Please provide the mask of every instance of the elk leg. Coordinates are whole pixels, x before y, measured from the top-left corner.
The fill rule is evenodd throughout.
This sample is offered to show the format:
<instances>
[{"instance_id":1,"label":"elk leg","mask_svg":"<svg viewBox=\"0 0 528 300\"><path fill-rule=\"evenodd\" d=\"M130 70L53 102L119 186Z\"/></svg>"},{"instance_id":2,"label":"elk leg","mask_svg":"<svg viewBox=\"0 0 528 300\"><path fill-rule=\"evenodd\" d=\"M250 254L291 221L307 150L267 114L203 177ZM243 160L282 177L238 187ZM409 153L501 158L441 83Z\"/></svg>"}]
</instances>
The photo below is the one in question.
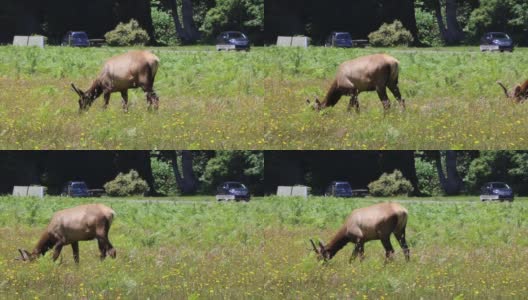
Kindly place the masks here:
<instances>
[{"instance_id":1,"label":"elk leg","mask_svg":"<svg viewBox=\"0 0 528 300\"><path fill-rule=\"evenodd\" d=\"M110 223L106 220L103 225L102 223L97 229L98 240L100 243L100 249L102 257L103 255L103 250L104 252L104 256L105 258L107 254L108 255L113 258L117 257L116 256L116 251L112 244L110 242L108 238L108 233L110 229ZM102 259L104 259L103 256Z\"/></svg>"},{"instance_id":2,"label":"elk leg","mask_svg":"<svg viewBox=\"0 0 528 300\"><path fill-rule=\"evenodd\" d=\"M56 261L60 254L63 247L63 244L59 242L55 245L54 252L52 257L53 261Z\"/></svg>"},{"instance_id":3,"label":"elk leg","mask_svg":"<svg viewBox=\"0 0 528 300\"><path fill-rule=\"evenodd\" d=\"M385 111L389 109L390 107L390 102L386 92L386 88L384 87L376 87L376 90L380 99L380 100L382 103Z\"/></svg>"},{"instance_id":4,"label":"elk leg","mask_svg":"<svg viewBox=\"0 0 528 300\"><path fill-rule=\"evenodd\" d=\"M406 100L402 99L400 91L397 85L398 84L392 84L388 86L389 89L397 100L404 111L406 109L405 105L405 101Z\"/></svg>"},{"instance_id":5,"label":"elk leg","mask_svg":"<svg viewBox=\"0 0 528 300\"><path fill-rule=\"evenodd\" d=\"M73 255L75 263L79 264L79 247L78 242L74 242L70 245L72 246Z\"/></svg>"},{"instance_id":6,"label":"elk leg","mask_svg":"<svg viewBox=\"0 0 528 300\"><path fill-rule=\"evenodd\" d=\"M390 235L382 238L381 237L381 241L386 251L386 261L392 258L394 251L394 249L391 244L390 239Z\"/></svg>"},{"instance_id":7,"label":"elk leg","mask_svg":"<svg viewBox=\"0 0 528 300\"><path fill-rule=\"evenodd\" d=\"M352 105L355 109L356 113L359 113L359 108L358 95L357 91L354 91L350 99L349 106L348 104L347 112L351 112L350 111L352 107Z\"/></svg>"},{"instance_id":8,"label":"elk leg","mask_svg":"<svg viewBox=\"0 0 528 300\"><path fill-rule=\"evenodd\" d=\"M112 93L104 93L104 103L103 108L106 109L109 103L110 98L111 94Z\"/></svg>"},{"instance_id":9,"label":"elk leg","mask_svg":"<svg viewBox=\"0 0 528 300\"><path fill-rule=\"evenodd\" d=\"M403 228L401 232L396 232L394 233L402 249L405 256L406 261L409 261L410 259L410 251L405 238L405 228Z\"/></svg>"},{"instance_id":10,"label":"elk leg","mask_svg":"<svg viewBox=\"0 0 528 300\"><path fill-rule=\"evenodd\" d=\"M106 251L107 247L105 242L104 239L100 238L97 238L99 250L100 252L100 259L101 261L105 259L106 257Z\"/></svg>"},{"instance_id":11,"label":"elk leg","mask_svg":"<svg viewBox=\"0 0 528 300\"><path fill-rule=\"evenodd\" d=\"M128 112L128 90L123 90L125 91L121 91L122 99L122 107L125 112Z\"/></svg>"},{"instance_id":12,"label":"elk leg","mask_svg":"<svg viewBox=\"0 0 528 300\"><path fill-rule=\"evenodd\" d=\"M364 254L360 252L362 251L363 245L361 242L358 242L358 244L357 242L349 260L349 264L353 262L352 261L356 259L359 253ZM363 258L361 257L360 259L362 260Z\"/></svg>"}]
</instances>

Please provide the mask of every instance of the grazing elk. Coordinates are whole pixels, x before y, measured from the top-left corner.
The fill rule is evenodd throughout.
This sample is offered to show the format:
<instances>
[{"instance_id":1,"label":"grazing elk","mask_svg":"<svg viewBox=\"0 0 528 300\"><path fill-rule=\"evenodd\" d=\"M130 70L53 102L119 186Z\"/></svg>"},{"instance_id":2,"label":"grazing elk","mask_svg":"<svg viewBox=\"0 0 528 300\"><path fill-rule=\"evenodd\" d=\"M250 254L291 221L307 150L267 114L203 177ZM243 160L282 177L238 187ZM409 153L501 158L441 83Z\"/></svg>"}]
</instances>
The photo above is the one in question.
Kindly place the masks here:
<instances>
[{"instance_id":1,"label":"grazing elk","mask_svg":"<svg viewBox=\"0 0 528 300\"><path fill-rule=\"evenodd\" d=\"M519 84L515 86L512 93L508 92L506 87L499 81L496 82L500 85L504 92L507 98L514 99L516 103L521 103L525 101L528 97L528 80L526 80L523 84L519 85Z\"/></svg>"},{"instance_id":2,"label":"grazing elk","mask_svg":"<svg viewBox=\"0 0 528 300\"><path fill-rule=\"evenodd\" d=\"M54 262L58 257L64 245L71 244L73 251L73 256L76 263L79 263L79 249L78 242L83 241L97 239L99 247L101 261L108 255L115 259L116 251L108 239L108 234L112 221L116 214L112 209L102 204L88 204L62 210L55 213L32 253L22 249L18 249L21 255L21 259L25 261L32 261L41 255L44 255L49 249L54 248L53 258Z\"/></svg>"},{"instance_id":3,"label":"grazing elk","mask_svg":"<svg viewBox=\"0 0 528 300\"><path fill-rule=\"evenodd\" d=\"M386 252L386 260L392 258L394 250L390 242L390 236L393 232L403 250L406 260L410 260L410 252L405 239L405 232L408 212L405 208L396 203L381 203L367 207L356 209L350 214L341 228L331 241L326 246L319 242L319 249L311 239L310 240L314 250L317 254L319 259L329 260L335 256L335 254L349 242L355 243L355 247L350 258L349 262L356 258L359 253L361 261L364 256L364 244L371 240L381 240Z\"/></svg>"},{"instance_id":4,"label":"grazing elk","mask_svg":"<svg viewBox=\"0 0 528 300\"><path fill-rule=\"evenodd\" d=\"M343 63L339 67L336 76L322 103L316 98L314 105L314 109L318 110L336 105L339 100L343 95L347 95L351 96L347 111L354 107L357 113L359 109L358 94L364 91L377 91L379 97L385 110L390 109L390 102L386 92L386 86L391 91L404 110L405 108L405 102L402 98L398 87L399 63L394 57L384 54L374 54L360 57ZM307 99L309 105L311 101Z\"/></svg>"},{"instance_id":5,"label":"grazing elk","mask_svg":"<svg viewBox=\"0 0 528 300\"><path fill-rule=\"evenodd\" d=\"M128 89L140 87L146 94L149 110L153 105L156 110L159 105L159 99L153 89L153 86L159 63L159 58L148 51L131 51L126 53L112 57L105 64L100 74L93 82L90 88L84 92L78 88L72 83L71 85L73 89L79 96L79 105L80 111L87 110L97 97L103 94L105 103L103 108L106 108L109 102L111 93L116 92L120 92L122 96L122 105L125 112L128 111Z\"/></svg>"}]
</instances>

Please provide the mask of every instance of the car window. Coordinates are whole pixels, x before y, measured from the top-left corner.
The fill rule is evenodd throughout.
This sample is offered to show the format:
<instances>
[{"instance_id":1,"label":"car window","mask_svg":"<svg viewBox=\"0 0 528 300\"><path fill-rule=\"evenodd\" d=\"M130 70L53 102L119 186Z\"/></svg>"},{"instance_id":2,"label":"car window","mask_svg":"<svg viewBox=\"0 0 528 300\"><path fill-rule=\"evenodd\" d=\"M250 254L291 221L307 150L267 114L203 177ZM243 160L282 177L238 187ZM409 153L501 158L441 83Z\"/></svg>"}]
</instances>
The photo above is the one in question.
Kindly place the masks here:
<instances>
[{"instance_id":1,"label":"car window","mask_svg":"<svg viewBox=\"0 0 528 300\"><path fill-rule=\"evenodd\" d=\"M228 33L228 38L233 39L246 38L245 35L239 32L230 32L232 33Z\"/></svg>"},{"instance_id":2,"label":"car window","mask_svg":"<svg viewBox=\"0 0 528 300\"><path fill-rule=\"evenodd\" d=\"M82 39L87 39L87 37L86 33L82 32L76 32L72 34L72 37Z\"/></svg>"},{"instance_id":3,"label":"car window","mask_svg":"<svg viewBox=\"0 0 528 300\"><path fill-rule=\"evenodd\" d=\"M503 33L495 33L491 35L493 39L509 39L509 36L507 34Z\"/></svg>"},{"instance_id":4,"label":"car window","mask_svg":"<svg viewBox=\"0 0 528 300\"><path fill-rule=\"evenodd\" d=\"M492 188L497 189L509 189L509 186L507 184L503 183L494 183L493 185L492 183Z\"/></svg>"},{"instance_id":5,"label":"car window","mask_svg":"<svg viewBox=\"0 0 528 300\"><path fill-rule=\"evenodd\" d=\"M87 189L87 187L85 183L73 183L72 186L72 188L79 189Z\"/></svg>"},{"instance_id":6,"label":"car window","mask_svg":"<svg viewBox=\"0 0 528 300\"><path fill-rule=\"evenodd\" d=\"M348 33L340 33L336 34L336 39L351 39L350 34Z\"/></svg>"},{"instance_id":7,"label":"car window","mask_svg":"<svg viewBox=\"0 0 528 300\"><path fill-rule=\"evenodd\" d=\"M229 189L235 188L236 189L243 189L247 188L242 184L240 183L229 183L228 186Z\"/></svg>"}]
</instances>

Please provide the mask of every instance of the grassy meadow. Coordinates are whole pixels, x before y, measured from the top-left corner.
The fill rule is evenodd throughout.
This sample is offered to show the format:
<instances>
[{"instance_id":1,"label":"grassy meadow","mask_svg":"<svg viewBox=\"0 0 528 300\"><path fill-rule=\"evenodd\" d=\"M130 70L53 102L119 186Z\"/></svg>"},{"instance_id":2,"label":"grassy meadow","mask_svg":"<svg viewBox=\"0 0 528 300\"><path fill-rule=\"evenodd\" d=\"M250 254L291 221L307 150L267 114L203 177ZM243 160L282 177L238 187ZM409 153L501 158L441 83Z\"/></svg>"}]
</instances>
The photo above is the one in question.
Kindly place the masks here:
<instances>
[{"instance_id":1,"label":"grassy meadow","mask_svg":"<svg viewBox=\"0 0 528 300\"><path fill-rule=\"evenodd\" d=\"M305 49L269 49L268 54L273 57L271 75L267 80L265 100L266 118L270 120L265 130L266 144L273 149L526 149L528 145L528 128L527 124L528 104L516 105L507 100L496 81L501 80L506 86L511 87L527 79L528 49L517 49L512 53L481 53L477 47L456 47L433 49L378 49L374 48L360 49L333 49L320 47ZM322 101L340 63L359 56L381 52L388 53L400 61L399 86L408 109L402 113L393 95L387 90L393 106L389 114L384 116L383 109L376 92L364 92L359 95L361 114L346 113L349 97L343 97L334 108L317 113L306 106L306 98L313 102L316 96Z\"/></svg>"},{"instance_id":2,"label":"grassy meadow","mask_svg":"<svg viewBox=\"0 0 528 300\"><path fill-rule=\"evenodd\" d=\"M221 149L246 149L263 147L263 122L255 122L262 113L264 90L262 83L263 75L258 65L266 63L258 50L247 53L218 53L207 47L173 48L151 48L161 61L154 86L160 98L160 110L149 114L144 93L139 89L129 91L130 113L124 113L121 108L121 97L119 93L113 93L107 110L102 110L103 98L96 99L89 112L78 114L78 97L70 87L71 81L83 90L87 89L98 74L105 60L112 56L129 50L121 48L90 48L86 49L59 47L34 48L12 47L0 47L0 149Z\"/></svg>"},{"instance_id":3,"label":"grassy meadow","mask_svg":"<svg viewBox=\"0 0 528 300\"><path fill-rule=\"evenodd\" d=\"M347 263L353 247L349 244L327 264L319 263L310 248L309 238L329 240L352 209L388 199L338 199L314 197L308 200L271 197L257 198L247 203L217 203L213 201L161 202L116 201L106 198L77 200L51 197L42 200L7 197L0 197L0 297L6 299L20 298L65 299L120 299L124 298L157 299L251 298L282 299L330 298L433 299L521 298L527 294L528 270L524 267L528 257L528 229L527 225L528 199L517 199L512 203L480 203L478 197L453 199L441 198L430 201L423 199L407 199L399 201L409 210L407 239L411 248L411 261L406 264L401 250L393 238L396 253L394 262L384 265L384 251L379 241L366 243L364 262ZM108 204L118 213L108 236L117 250L117 259L99 262L96 241L80 242L80 265L74 265L70 247L65 247L57 263L52 262L49 254L34 263L15 261L18 247L31 249L54 211L81 203L99 201Z\"/></svg>"},{"instance_id":4,"label":"grassy meadow","mask_svg":"<svg viewBox=\"0 0 528 300\"><path fill-rule=\"evenodd\" d=\"M505 98L496 81L500 80L509 87L526 79L527 49L520 48L511 53L480 53L477 47L460 47L429 49L333 49L317 47L302 49L269 47L252 49L249 53L219 53L208 47L151 48L162 60L154 86L161 99L159 112L149 113L144 95L139 89L130 92L130 113L122 113L120 94L113 94L108 110L102 110L102 99L96 100L89 112L78 114L77 95L70 88L71 81L84 90L88 88L106 59L128 49L118 48L83 49L56 47L42 49L8 47L0 47L0 149L296 149L524 149L528 147L527 104L515 105ZM385 51L401 61L400 88L407 104L407 110L402 113L394 100L392 110L385 116L376 92L360 93L361 114L346 113L349 98L343 97L336 107L317 114L306 105L305 99L323 98L340 63L358 56Z\"/></svg>"}]
</instances>

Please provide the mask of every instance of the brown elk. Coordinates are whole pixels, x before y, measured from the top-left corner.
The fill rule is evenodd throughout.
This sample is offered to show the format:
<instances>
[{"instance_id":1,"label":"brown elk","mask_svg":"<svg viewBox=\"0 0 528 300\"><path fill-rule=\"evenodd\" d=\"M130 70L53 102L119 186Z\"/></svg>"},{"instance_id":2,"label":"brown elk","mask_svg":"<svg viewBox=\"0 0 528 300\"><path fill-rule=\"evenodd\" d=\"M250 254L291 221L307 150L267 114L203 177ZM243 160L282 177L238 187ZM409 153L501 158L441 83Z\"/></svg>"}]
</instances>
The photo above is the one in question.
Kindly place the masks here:
<instances>
[{"instance_id":1,"label":"brown elk","mask_svg":"<svg viewBox=\"0 0 528 300\"><path fill-rule=\"evenodd\" d=\"M506 87L499 81L496 82L500 85L504 92L507 98L514 99L517 103L521 103L525 101L528 97L528 80L526 80L523 84L519 84L515 86L512 93L508 92Z\"/></svg>"},{"instance_id":2,"label":"brown elk","mask_svg":"<svg viewBox=\"0 0 528 300\"><path fill-rule=\"evenodd\" d=\"M53 258L54 262L58 257L64 245L71 244L73 252L74 261L79 264L79 249L78 242L83 241L97 239L100 252L100 257L102 261L108 255L115 259L116 251L108 239L108 234L112 221L116 214L112 209L102 204L88 204L62 210L55 213L34 249L31 253L23 249L19 249L21 260L28 261L34 261L38 256L43 255L52 248L54 248Z\"/></svg>"},{"instance_id":3,"label":"brown elk","mask_svg":"<svg viewBox=\"0 0 528 300\"><path fill-rule=\"evenodd\" d=\"M361 260L364 258L364 244L369 241L374 240L381 240L382 244L386 251L386 260L392 258L394 251L390 241L390 236L393 232L403 250L406 260L410 260L410 252L405 237L405 232L408 212L404 207L396 203L381 203L366 207L357 209L352 211L341 228L331 241L326 246L319 242L319 247L310 239L311 244L319 259L329 260L334 257L337 252L350 242L354 243L355 247L349 261L350 262L359 255Z\"/></svg>"},{"instance_id":4,"label":"brown elk","mask_svg":"<svg viewBox=\"0 0 528 300\"><path fill-rule=\"evenodd\" d=\"M85 91L80 90L72 83L71 85L73 89L79 96L79 105L80 111L87 110L95 100L103 93L104 99L104 109L108 106L111 93L116 92L120 92L122 97L122 105L125 112L128 110L128 89L140 87L146 94L147 101L151 110L152 104L156 110L159 105L159 98L153 90L153 86L159 63L159 58L148 51L131 51L129 52L115 56L106 61L102 70L89 89Z\"/></svg>"},{"instance_id":5,"label":"brown elk","mask_svg":"<svg viewBox=\"0 0 528 300\"><path fill-rule=\"evenodd\" d=\"M354 107L357 113L359 111L358 94L364 91L377 91L379 97L386 111L390 106L390 102L386 90L387 86L403 108L405 110L405 102L402 98L398 87L399 63L394 57L384 54L375 54L360 57L343 63L338 68L337 74L328 91L325 98L321 103L317 98L314 104L314 109L319 110L328 107L332 107L336 105L340 98L344 95L351 96L347 111ZM307 99L309 105L311 101Z\"/></svg>"}]
</instances>

